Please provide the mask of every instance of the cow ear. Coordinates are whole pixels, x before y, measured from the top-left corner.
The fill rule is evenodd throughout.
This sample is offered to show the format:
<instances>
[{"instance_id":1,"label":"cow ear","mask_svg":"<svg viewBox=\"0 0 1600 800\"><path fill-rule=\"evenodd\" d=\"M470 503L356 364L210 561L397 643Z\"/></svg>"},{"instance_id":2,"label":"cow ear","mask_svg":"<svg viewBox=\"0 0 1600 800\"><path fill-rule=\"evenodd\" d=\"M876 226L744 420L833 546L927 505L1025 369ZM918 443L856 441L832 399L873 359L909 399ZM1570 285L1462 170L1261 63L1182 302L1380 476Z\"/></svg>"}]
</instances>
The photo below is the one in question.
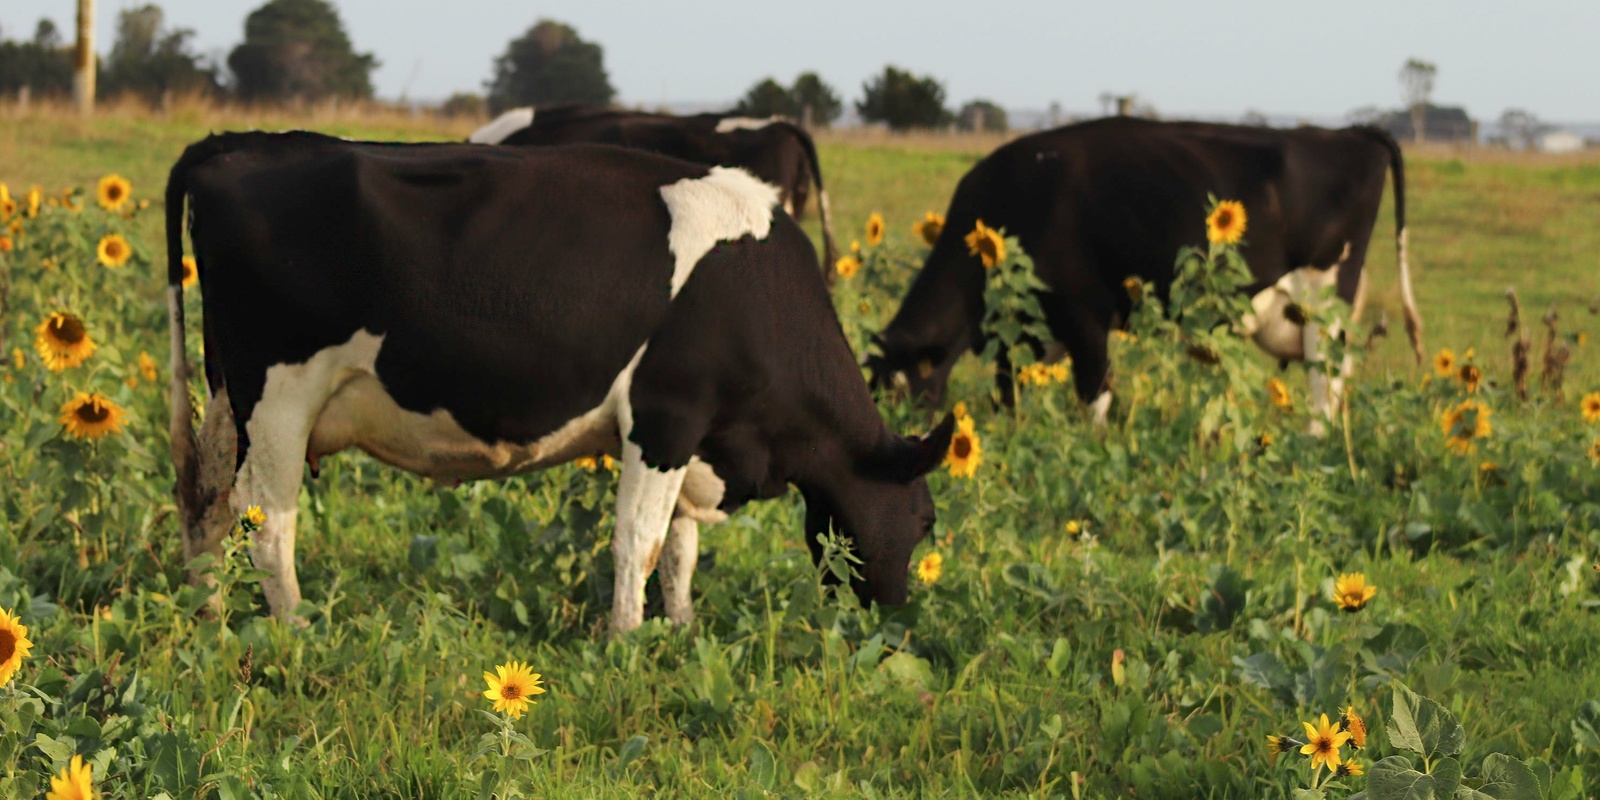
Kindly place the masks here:
<instances>
[{"instance_id":1,"label":"cow ear","mask_svg":"<svg viewBox=\"0 0 1600 800\"><path fill-rule=\"evenodd\" d=\"M876 455L871 466L871 472L877 477L906 484L940 466L946 456L956 424L954 414L948 413L933 431L922 437L890 437L889 444Z\"/></svg>"}]
</instances>

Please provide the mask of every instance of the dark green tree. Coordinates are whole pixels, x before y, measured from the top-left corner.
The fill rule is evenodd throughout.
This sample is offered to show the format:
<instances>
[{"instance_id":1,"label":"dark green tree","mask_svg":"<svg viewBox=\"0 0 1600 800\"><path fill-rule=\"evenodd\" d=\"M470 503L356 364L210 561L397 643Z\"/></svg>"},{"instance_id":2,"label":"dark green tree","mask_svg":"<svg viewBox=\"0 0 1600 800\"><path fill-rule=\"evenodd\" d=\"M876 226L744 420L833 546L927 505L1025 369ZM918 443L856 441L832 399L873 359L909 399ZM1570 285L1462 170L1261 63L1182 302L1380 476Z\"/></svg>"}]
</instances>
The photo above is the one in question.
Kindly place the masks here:
<instances>
[{"instance_id":1,"label":"dark green tree","mask_svg":"<svg viewBox=\"0 0 1600 800\"><path fill-rule=\"evenodd\" d=\"M72 83L72 50L64 46L56 26L48 19L40 19L32 41L0 41L0 94L13 95L25 85L37 97L70 95Z\"/></svg>"},{"instance_id":2,"label":"dark green tree","mask_svg":"<svg viewBox=\"0 0 1600 800\"><path fill-rule=\"evenodd\" d=\"M797 110L791 92L772 78L767 77L750 88L733 109L733 113L744 116L761 117L780 116L794 118Z\"/></svg>"},{"instance_id":3,"label":"dark green tree","mask_svg":"<svg viewBox=\"0 0 1600 800\"><path fill-rule=\"evenodd\" d=\"M103 84L107 95L134 94L153 100L170 91L177 93L210 93L219 88L214 71L201 65L201 56L190 51L189 42L195 33L188 29L167 30L163 28L163 12L157 5L150 4L121 11L118 18L117 37L109 57L105 62Z\"/></svg>"},{"instance_id":4,"label":"dark green tree","mask_svg":"<svg viewBox=\"0 0 1600 800\"><path fill-rule=\"evenodd\" d=\"M246 17L244 41L228 56L228 65L234 76L236 94L245 101L280 101L295 98L314 100L331 96L365 98L372 96L371 71L379 64L372 54L356 54L336 9L325 0L271 0Z\"/></svg>"},{"instance_id":5,"label":"dark green tree","mask_svg":"<svg viewBox=\"0 0 1600 800\"><path fill-rule=\"evenodd\" d=\"M957 116L957 127L961 130L1005 133L1008 129L1008 120L1005 110L997 104L989 100L979 99L968 102L962 106Z\"/></svg>"},{"instance_id":6,"label":"dark green tree","mask_svg":"<svg viewBox=\"0 0 1600 800\"><path fill-rule=\"evenodd\" d=\"M827 84L814 72L806 72L797 77L790 91L795 109L796 118L818 127L828 127L841 115L843 108L841 100L831 87Z\"/></svg>"},{"instance_id":7,"label":"dark green tree","mask_svg":"<svg viewBox=\"0 0 1600 800\"><path fill-rule=\"evenodd\" d=\"M857 111L865 121L885 123L893 131L937 128L948 125L952 116L944 106L945 90L942 84L932 76L918 77L891 65L885 67L884 72L863 85L864 98L856 103Z\"/></svg>"},{"instance_id":8,"label":"dark green tree","mask_svg":"<svg viewBox=\"0 0 1600 800\"><path fill-rule=\"evenodd\" d=\"M571 26L542 18L522 36L510 42L505 53L494 60L494 76L487 84L489 112L496 115L506 109L529 105L581 104L608 105L616 94L604 69L602 46L584 41Z\"/></svg>"}]
</instances>

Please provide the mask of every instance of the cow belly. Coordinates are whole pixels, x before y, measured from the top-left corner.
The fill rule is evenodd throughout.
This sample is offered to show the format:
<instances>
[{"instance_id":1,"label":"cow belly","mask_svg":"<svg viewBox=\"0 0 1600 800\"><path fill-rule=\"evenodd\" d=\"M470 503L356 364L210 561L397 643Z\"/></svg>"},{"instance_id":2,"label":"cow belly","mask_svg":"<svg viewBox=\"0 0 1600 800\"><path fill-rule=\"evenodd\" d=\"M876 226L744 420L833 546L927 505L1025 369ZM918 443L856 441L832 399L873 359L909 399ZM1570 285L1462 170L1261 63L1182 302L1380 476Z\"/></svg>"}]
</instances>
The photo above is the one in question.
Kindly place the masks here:
<instances>
[{"instance_id":1,"label":"cow belly","mask_svg":"<svg viewBox=\"0 0 1600 800\"><path fill-rule=\"evenodd\" d=\"M360 374L347 381L328 401L316 419L308 444L308 457L315 458L355 447L390 465L438 480L464 480L496 477L537 470L583 456L617 449L618 440L615 415L603 406L570 421L556 431L531 443L486 442L465 431L446 410L440 409L427 415L401 408L372 374Z\"/></svg>"}]
</instances>

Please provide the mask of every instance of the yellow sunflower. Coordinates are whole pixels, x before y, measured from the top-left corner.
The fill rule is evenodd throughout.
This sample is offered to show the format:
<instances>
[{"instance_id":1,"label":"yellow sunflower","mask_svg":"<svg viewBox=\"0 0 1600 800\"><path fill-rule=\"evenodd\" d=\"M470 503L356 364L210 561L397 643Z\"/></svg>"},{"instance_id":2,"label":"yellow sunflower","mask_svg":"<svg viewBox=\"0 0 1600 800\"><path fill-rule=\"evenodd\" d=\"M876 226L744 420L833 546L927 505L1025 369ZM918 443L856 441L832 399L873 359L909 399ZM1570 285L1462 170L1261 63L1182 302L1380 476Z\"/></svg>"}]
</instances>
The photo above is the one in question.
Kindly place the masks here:
<instances>
[{"instance_id":1,"label":"yellow sunflower","mask_svg":"<svg viewBox=\"0 0 1600 800\"><path fill-rule=\"evenodd\" d=\"M959 420L969 416L968 407L964 401L957 401L950 412Z\"/></svg>"},{"instance_id":2,"label":"yellow sunflower","mask_svg":"<svg viewBox=\"0 0 1600 800\"><path fill-rule=\"evenodd\" d=\"M120 267L126 264L132 255L132 249L126 238L119 234L109 234L102 238L97 246L97 256L100 264L107 267Z\"/></svg>"},{"instance_id":3,"label":"yellow sunflower","mask_svg":"<svg viewBox=\"0 0 1600 800\"><path fill-rule=\"evenodd\" d=\"M37 217L42 203L42 190L40 186L35 185L30 188L25 197L27 206L26 213L29 218Z\"/></svg>"},{"instance_id":4,"label":"yellow sunflower","mask_svg":"<svg viewBox=\"0 0 1600 800\"><path fill-rule=\"evenodd\" d=\"M1596 391L1585 395L1581 401L1580 406L1583 420L1587 423L1595 423L1600 422L1600 391Z\"/></svg>"},{"instance_id":5,"label":"yellow sunflower","mask_svg":"<svg viewBox=\"0 0 1600 800\"><path fill-rule=\"evenodd\" d=\"M1338 731L1336 726L1330 724L1327 714L1321 714L1319 725L1308 722L1303 723L1309 740L1300 749L1300 753L1311 756L1313 773L1317 771L1325 763L1330 771L1335 771L1341 763L1341 756L1339 750L1351 737L1351 733Z\"/></svg>"},{"instance_id":6,"label":"yellow sunflower","mask_svg":"<svg viewBox=\"0 0 1600 800\"><path fill-rule=\"evenodd\" d=\"M5 235L0 235L0 252L11 252L15 246L12 237Z\"/></svg>"},{"instance_id":7,"label":"yellow sunflower","mask_svg":"<svg viewBox=\"0 0 1600 800\"><path fill-rule=\"evenodd\" d=\"M1069 378L1070 361L1063 360L1046 368L1051 378L1057 382L1064 382Z\"/></svg>"},{"instance_id":8,"label":"yellow sunflower","mask_svg":"<svg viewBox=\"0 0 1600 800\"><path fill-rule=\"evenodd\" d=\"M878 212L873 212L869 217L865 226L865 236L869 246L875 246L879 244L883 241L885 230L885 222L883 217Z\"/></svg>"},{"instance_id":9,"label":"yellow sunflower","mask_svg":"<svg viewBox=\"0 0 1600 800\"><path fill-rule=\"evenodd\" d=\"M1336 777L1343 777L1360 776L1364 774L1364 770L1361 764L1353 760L1349 760L1341 764L1334 770Z\"/></svg>"},{"instance_id":10,"label":"yellow sunflower","mask_svg":"<svg viewBox=\"0 0 1600 800\"><path fill-rule=\"evenodd\" d=\"M945 223L944 216L930 210L922 220L914 223L912 227L913 233L930 247L935 245L941 233Z\"/></svg>"},{"instance_id":11,"label":"yellow sunflower","mask_svg":"<svg viewBox=\"0 0 1600 800\"><path fill-rule=\"evenodd\" d=\"M1082 533L1082 523L1077 520L1068 520L1064 526L1064 530L1067 534L1076 536Z\"/></svg>"},{"instance_id":12,"label":"yellow sunflower","mask_svg":"<svg viewBox=\"0 0 1600 800\"><path fill-rule=\"evenodd\" d=\"M1351 733L1350 744L1357 749L1364 748L1367 737L1367 730L1363 718L1355 711L1354 706L1345 708L1341 714L1340 721L1340 729Z\"/></svg>"},{"instance_id":13,"label":"yellow sunflower","mask_svg":"<svg viewBox=\"0 0 1600 800\"><path fill-rule=\"evenodd\" d=\"M138 364L141 375L146 382L155 382L157 378L157 361L147 352L140 351L138 358Z\"/></svg>"},{"instance_id":14,"label":"yellow sunflower","mask_svg":"<svg viewBox=\"0 0 1600 800\"><path fill-rule=\"evenodd\" d=\"M1481 372L1478 367L1469 363L1461 366L1457 372L1457 376L1468 394L1475 394L1478 390L1481 380Z\"/></svg>"},{"instance_id":15,"label":"yellow sunflower","mask_svg":"<svg viewBox=\"0 0 1600 800\"><path fill-rule=\"evenodd\" d=\"M1375 596L1378 590L1376 586L1367 584L1364 573L1354 573L1352 574L1342 574L1337 577L1334 590L1334 599L1341 610L1349 612L1360 611Z\"/></svg>"},{"instance_id":16,"label":"yellow sunflower","mask_svg":"<svg viewBox=\"0 0 1600 800\"><path fill-rule=\"evenodd\" d=\"M1441 378L1449 377L1454 373L1456 365L1456 357L1452 350L1446 348L1441 350L1434 356L1434 366L1436 375Z\"/></svg>"},{"instance_id":17,"label":"yellow sunflower","mask_svg":"<svg viewBox=\"0 0 1600 800\"><path fill-rule=\"evenodd\" d=\"M71 437L81 439L98 439L108 434L121 432L125 419L125 411L114 402L97 393L77 392L73 398L62 405L58 419Z\"/></svg>"},{"instance_id":18,"label":"yellow sunflower","mask_svg":"<svg viewBox=\"0 0 1600 800\"><path fill-rule=\"evenodd\" d=\"M19 617L13 615L7 609L0 609L0 686L7 684L12 678L33 645L27 637L28 628L21 624Z\"/></svg>"},{"instance_id":19,"label":"yellow sunflower","mask_svg":"<svg viewBox=\"0 0 1600 800\"><path fill-rule=\"evenodd\" d=\"M541 685L541 674L532 672L528 665L514 660L496 667L496 673L482 673L488 687L482 695L492 701L494 710L506 713L514 719L519 719L529 706L536 704L532 697L547 692Z\"/></svg>"},{"instance_id":20,"label":"yellow sunflower","mask_svg":"<svg viewBox=\"0 0 1600 800\"><path fill-rule=\"evenodd\" d=\"M849 247L851 254L859 256L861 252L861 246L859 240L852 240Z\"/></svg>"},{"instance_id":21,"label":"yellow sunflower","mask_svg":"<svg viewBox=\"0 0 1600 800\"><path fill-rule=\"evenodd\" d=\"M862 265L858 257L854 255L846 255L838 259L835 266L837 274L844 279L848 280L854 277L860 270Z\"/></svg>"},{"instance_id":22,"label":"yellow sunflower","mask_svg":"<svg viewBox=\"0 0 1600 800\"><path fill-rule=\"evenodd\" d=\"M199 279L196 261L193 256L185 256L181 259L182 271L181 287L185 288L190 288L197 284Z\"/></svg>"},{"instance_id":23,"label":"yellow sunflower","mask_svg":"<svg viewBox=\"0 0 1600 800\"><path fill-rule=\"evenodd\" d=\"M938 581L942 574L944 558L939 552L935 551L928 554L919 561L916 568L916 573L919 580L930 585Z\"/></svg>"},{"instance_id":24,"label":"yellow sunflower","mask_svg":"<svg viewBox=\"0 0 1600 800\"><path fill-rule=\"evenodd\" d=\"M1130 299L1136 304L1142 300L1143 294L1143 282L1137 277L1130 276L1123 281L1123 286Z\"/></svg>"},{"instance_id":25,"label":"yellow sunflower","mask_svg":"<svg viewBox=\"0 0 1600 800\"><path fill-rule=\"evenodd\" d=\"M8 189L4 184L0 184L0 220L4 220L8 219L16 213L18 209L18 204L11 196Z\"/></svg>"},{"instance_id":26,"label":"yellow sunflower","mask_svg":"<svg viewBox=\"0 0 1600 800\"><path fill-rule=\"evenodd\" d=\"M1304 743L1288 736L1268 735L1267 740L1269 759L1269 764L1274 764L1280 755L1292 752L1301 747Z\"/></svg>"},{"instance_id":27,"label":"yellow sunflower","mask_svg":"<svg viewBox=\"0 0 1600 800\"><path fill-rule=\"evenodd\" d=\"M267 516L259 505L252 504L239 516L237 523L239 530L246 534L250 534L260 530L264 526Z\"/></svg>"},{"instance_id":28,"label":"yellow sunflower","mask_svg":"<svg viewBox=\"0 0 1600 800\"><path fill-rule=\"evenodd\" d=\"M1468 399L1442 413L1440 420L1440 427L1446 439L1446 445L1454 454L1463 455L1473 452L1476 439L1485 438L1492 433L1492 426L1489 420L1492 411L1480 401Z\"/></svg>"},{"instance_id":29,"label":"yellow sunflower","mask_svg":"<svg viewBox=\"0 0 1600 800\"><path fill-rule=\"evenodd\" d=\"M1241 240L1247 228L1247 217L1243 204L1233 200L1225 200L1219 202L1206 219L1208 240L1215 244L1235 244Z\"/></svg>"},{"instance_id":30,"label":"yellow sunflower","mask_svg":"<svg viewBox=\"0 0 1600 800\"><path fill-rule=\"evenodd\" d=\"M60 773L50 778L50 789L46 796L46 800L95 800L99 796L92 784L92 766L84 763L81 755L73 755L67 767Z\"/></svg>"},{"instance_id":31,"label":"yellow sunflower","mask_svg":"<svg viewBox=\"0 0 1600 800\"><path fill-rule=\"evenodd\" d=\"M958 418L958 428L951 440L944 462L951 476L961 478L972 478L982 460L981 439L974 429L974 421L969 417Z\"/></svg>"},{"instance_id":32,"label":"yellow sunflower","mask_svg":"<svg viewBox=\"0 0 1600 800\"><path fill-rule=\"evenodd\" d=\"M81 364L93 354L97 346L88 335L82 320L75 315L65 312L55 312L37 327L35 347L46 367L56 374Z\"/></svg>"},{"instance_id":33,"label":"yellow sunflower","mask_svg":"<svg viewBox=\"0 0 1600 800\"><path fill-rule=\"evenodd\" d=\"M971 255L979 256L986 269L992 268L1005 259L1006 255L1005 241L998 230L987 228L980 218L976 223L974 230L964 238Z\"/></svg>"},{"instance_id":34,"label":"yellow sunflower","mask_svg":"<svg viewBox=\"0 0 1600 800\"><path fill-rule=\"evenodd\" d=\"M14 369L21 370L26 366L26 358L24 352L21 348L13 348L11 352L11 358Z\"/></svg>"},{"instance_id":35,"label":"yellow sunflower","mask_svg":"<svg viewBox=\"0 0 1600 800\"><path fill-rule=\"evenodd\" d=\"M1293 401L1287 386L1280 378L1272 378L1267 381L1266 388L1269 401L1276 407L1282 409L1288 409L1292 407Z\"/></svg>"},{"instance_id":36,"label":"yellow sunflower","mask_svg":"<svg viewBox=\"0 0 1600 800\"><path fill-rule=\"evenodd\" d=\"M108 211L116 212L121 210L131 196L131 184L124 178L116 174L109 174L100 179L97 188L97 199L100 206Z\"/></svg>"},{"instance_id":37,"label":"yellow sunflower","mask_svg":"<svg viewBox=\"0 0 1600 800\"><path fill-rule=\"evenodd\" d=\"M1587 452L1594 466L1600 466L1600 438L1596 438L1590 445Z\"/></svg>"}]
</instances>

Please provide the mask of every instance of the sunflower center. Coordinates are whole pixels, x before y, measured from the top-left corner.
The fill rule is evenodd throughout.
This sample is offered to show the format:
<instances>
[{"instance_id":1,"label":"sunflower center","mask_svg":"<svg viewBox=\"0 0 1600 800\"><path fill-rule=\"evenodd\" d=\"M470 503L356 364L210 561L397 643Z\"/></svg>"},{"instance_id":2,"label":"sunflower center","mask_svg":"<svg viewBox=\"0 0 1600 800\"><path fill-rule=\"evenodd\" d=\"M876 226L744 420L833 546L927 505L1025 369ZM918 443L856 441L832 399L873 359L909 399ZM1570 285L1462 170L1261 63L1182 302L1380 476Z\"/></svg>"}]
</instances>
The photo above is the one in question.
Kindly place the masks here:
<instances>
[{"instance_id":1,"label":"sunflower center","mask_svg":"<svg viewBox=\"0 0 1600 800\"><path fill-rule=\"evenodd\" d=\"M88 424L96 424L105 421L110 415L109 409L97 401L82 402L74 411L75 416L81 421Z\"/></svg>"},{"instance_id":2,"label":"sunflower center","mask_svg":"<svg viewBox=\"0 0 1600 800\"><path fill-rule=\"evenodd\" d=\"M70 316L62 316L51 319L49 330L52 337L66 345L74 345L82 341L85 336L85 330L83 324L75 318Z\"/></svg>"},{"instance_id":3,"label":"sunflower center","mask_svg":"<svg viewBox=\"0 0 1600 800\"><path fill-rule=\"evenodd\" d=\"M956 458L964 459L970 456L972 449L971 441L968 437L960 436L954 442L952 448Z\"/></svg>"},{"instance_id":4,"label":"sunflower center","mask_svg":"<svg viewBox=\"0 0 1600 800\"><path fill-rule=\"evenodd\" d=\"M113 184L107 188L107 195L110 200L115 201L120 200L123 196L123 191L120 185Z\"/></svg>"},{"instance_id":5,"label":"sunflower center","mask_svg":"<svg viewBox=\"0 0 1600 800\"><path fill-rule=\"evenodd\" d=\"M510 684L502 685L501 694L502 698L506 700L512 701L520 699L522 695L520 687Z\"/></svg>"},{"instance_id":6,"label":"sunflower center","mask_svg":"<svg viewBox=\"0 0 1600 800\"><path fill-rule=\"evenodd\" d=\"M8 661L15 654L17 638L13 632L8 629L0 628L0 664Z\"/></svg>"},{"instance_id":7,"label":"sunflower center","mask_svg":"<svg viewBox=\"0 0 1600 800\"><path fill-rule=\"evenodd\" d=\"M1231 211L1225 209L1218 212L1217 221L1217 227L1224 229L1232 228L1233 223L1233 216Z\"/></svg>"}]
</instances>

